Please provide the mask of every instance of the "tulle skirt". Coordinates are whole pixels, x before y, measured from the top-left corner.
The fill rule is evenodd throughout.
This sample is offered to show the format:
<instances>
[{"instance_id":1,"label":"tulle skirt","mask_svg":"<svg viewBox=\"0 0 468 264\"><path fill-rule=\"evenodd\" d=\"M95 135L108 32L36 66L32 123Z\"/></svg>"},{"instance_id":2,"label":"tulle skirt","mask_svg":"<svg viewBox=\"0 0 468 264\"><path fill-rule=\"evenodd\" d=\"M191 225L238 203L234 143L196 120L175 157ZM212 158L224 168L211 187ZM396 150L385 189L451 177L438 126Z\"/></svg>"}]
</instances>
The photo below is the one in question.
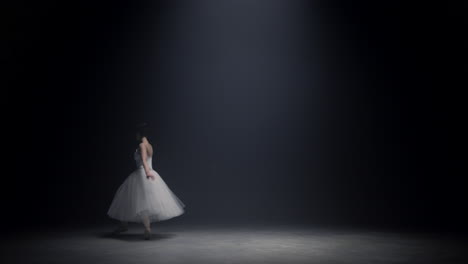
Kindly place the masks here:
<instances>
[{"instance_id":1,"label":"tulle skirt","mask_svg":"<svg viewBox=\"0 0 468 264\"><path fill-rule=\"evenodd\" d=\"M122 221L142 223L144 215L149 217L150 222L163 221L183 214L185 205L169 188L157 172L153 170L156 175L155 180L147 179L143 166L132 172L121 185L116 192L107 214L110 217Z\"/></svg>"}]
</instances>

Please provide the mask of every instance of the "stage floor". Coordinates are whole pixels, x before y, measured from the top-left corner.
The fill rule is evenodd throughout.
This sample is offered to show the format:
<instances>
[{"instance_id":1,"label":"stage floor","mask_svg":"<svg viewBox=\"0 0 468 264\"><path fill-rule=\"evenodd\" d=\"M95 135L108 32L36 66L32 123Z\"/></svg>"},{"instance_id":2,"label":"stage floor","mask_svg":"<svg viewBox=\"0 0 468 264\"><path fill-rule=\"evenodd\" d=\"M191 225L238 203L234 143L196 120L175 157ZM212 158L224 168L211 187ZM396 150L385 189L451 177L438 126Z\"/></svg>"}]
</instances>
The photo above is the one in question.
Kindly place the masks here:
<instances>
[{"instance_id":1,"label":"stage floor","mask_svg":"<svg viewBox=\"0 0 468 264\"><path fill-rule=\"evenodd\" d=\"M468 263L468 253L467 240L461 236L436 233L381 231L377 230L318 228L295 226L258 226L254 227L212 226L188 226L159 224L153 224L153 239L148 241L143 240L143 226L132 224L128 232L115 236L109 235L115 225L87 227L36 230L3 236L2 241L2 263L97 263L101 264L136 263L189 263L193 264L248 263L279 263L283 264L306 263L360 263L425 263Z\"/></svg>"}]
</instances>

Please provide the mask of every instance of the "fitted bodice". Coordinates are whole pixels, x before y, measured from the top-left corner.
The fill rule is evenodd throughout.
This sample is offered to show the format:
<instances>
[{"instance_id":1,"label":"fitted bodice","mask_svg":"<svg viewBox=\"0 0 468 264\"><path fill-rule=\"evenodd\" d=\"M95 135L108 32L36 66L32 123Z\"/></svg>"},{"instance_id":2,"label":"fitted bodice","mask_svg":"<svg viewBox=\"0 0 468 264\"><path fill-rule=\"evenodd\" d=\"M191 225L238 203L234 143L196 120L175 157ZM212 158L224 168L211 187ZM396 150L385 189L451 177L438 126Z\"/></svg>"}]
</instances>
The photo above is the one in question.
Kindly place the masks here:
<instances>
[{"instance_id":1,"label":"fitted bodice","mask_svg":"<svg viewBox=\"0 0 468 264\"><path fill-rule=\"evenodd\" d=\"M135 154L134 152L134 157L136 164L137 168L144 167L143 165L143 161L141 156L140 149L136 149ZM150 169L152 169L152 156L148 156L147 159L147 163Z\"/></svg>"}]
</instances>

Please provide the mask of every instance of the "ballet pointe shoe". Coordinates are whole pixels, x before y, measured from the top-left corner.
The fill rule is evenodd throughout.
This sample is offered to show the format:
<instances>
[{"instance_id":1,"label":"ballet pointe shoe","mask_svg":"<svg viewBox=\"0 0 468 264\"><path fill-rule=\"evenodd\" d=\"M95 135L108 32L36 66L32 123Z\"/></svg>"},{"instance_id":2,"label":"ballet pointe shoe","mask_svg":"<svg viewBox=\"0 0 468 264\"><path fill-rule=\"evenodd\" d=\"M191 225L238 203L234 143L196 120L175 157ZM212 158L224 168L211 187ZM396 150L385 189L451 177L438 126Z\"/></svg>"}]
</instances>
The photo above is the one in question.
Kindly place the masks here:
<instances>
[{"instance_id":1,"label":"ballet pointe shoe","mask_svg":"<svg viewBox=\"0 0 468 264\"><path fill-rule=\"evenodd\" d=\"M150 240L151 238L151 230L145 229L144 232L144 239L146 240Z\"/></svg>"}]
</instances>

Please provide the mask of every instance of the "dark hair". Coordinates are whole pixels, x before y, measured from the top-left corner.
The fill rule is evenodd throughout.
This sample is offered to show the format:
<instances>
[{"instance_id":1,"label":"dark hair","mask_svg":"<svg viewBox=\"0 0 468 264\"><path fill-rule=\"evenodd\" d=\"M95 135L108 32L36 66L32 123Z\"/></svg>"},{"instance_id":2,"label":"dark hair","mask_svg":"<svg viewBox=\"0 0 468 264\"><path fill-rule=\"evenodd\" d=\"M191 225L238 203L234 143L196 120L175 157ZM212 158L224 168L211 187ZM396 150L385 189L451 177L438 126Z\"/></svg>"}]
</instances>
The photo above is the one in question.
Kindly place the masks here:
<instances>
[{"instance_id":1,"label":"dark hair","mask_svg":"<svg viewBox=\"0 0 468 264\"><path fill-rule=\"evenodd\" d=\"M136 129L136 134L137 132L140 136L141 137L147 137L148 128L148 124L146 122L142 122L142 123L137 124Z\"/></svg>"}]
</instances>

